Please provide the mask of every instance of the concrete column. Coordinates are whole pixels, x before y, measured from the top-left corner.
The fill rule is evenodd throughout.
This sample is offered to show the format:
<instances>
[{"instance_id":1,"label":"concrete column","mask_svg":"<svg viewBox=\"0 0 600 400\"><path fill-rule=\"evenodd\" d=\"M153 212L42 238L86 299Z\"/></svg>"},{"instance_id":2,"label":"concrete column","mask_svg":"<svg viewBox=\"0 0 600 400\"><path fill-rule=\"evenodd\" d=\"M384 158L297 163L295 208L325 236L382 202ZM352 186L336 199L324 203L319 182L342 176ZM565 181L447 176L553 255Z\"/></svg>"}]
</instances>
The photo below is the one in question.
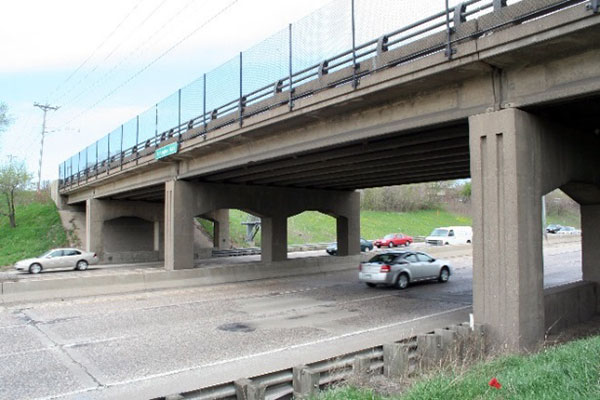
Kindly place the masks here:
<instances>
[{"instance_id":1,"label":"concrete column","mask_svg":"<svg viewBox=\"0 0 600 400\"><path fill-rule=\"evenodd\" d=\"M170 270L193 268L193 234L194 224L193 220L194 216L193 212L194 192L191 184L183 181L168 181L165 185L165 269Z\"/></svg>"},{"instance_id":2,"label":"concrete column","mask_svg":"<svg viewBox=\"0 0 600 400\"><path fill-rule=\"evenodd\" d=\"M231 248L231 245L229 229L229 209L221 209L210 213L213 218L214 224L213 247L216 249L227 249Z\"/></svg>"},{"instance_id":3,"label":"concrete column","mask_svg":"<svg viewBox=\"0 0 600 400\"><path fill-rule=\"evenodd\" d=\"M341 256L355 255L360 254L360 196L358 192L349 193L343 204L339 206L345 210L345 215L339 216L336 219L336 227L338 251L338 255Z\"/></svg>"},{"instance_id":4,"label":"concrete column","mask_svg":"<svg viewBox=\"0 0 600 400\"><path fill-rule=\"evenodd\" d=\"M102 260L104 252L102 229L105 218L104 211L101 200L95 199L88 199L86 202L86 240L85 247L86 251L95 252L98 256L100 260Z\"/></svg>"},{"instance_id":5,"label":"concrete column","mask_svg":"<svg viewBox=\"0 0 600 400\"><path fill-rule=\"evenodd\" d=\"M287 216L279 215L261 218L261 261L265 262L282 261L287 259Z\"/></svg>"},{"instance_id":6,"label":"concrete column","mask_svg":"<svg viewBox=\"0 0 600 400\"><path fill-rule=\"evenodd\" d=\"M473 305L475 322L488 325L492 346L512 351L533 350L544 338L544 309L541 219L540 158L539 144L543 130L535 118L520 110L509 109L496 112L469 117L473 216Z\"/></svg>"},{"instance_id":7,"label":"concrete column","mask_svg":"<svg viewBox=\"0 0 600 400\"><path fill-rule=\"evenodd\" d=\"M582 228L582 280L595 282L600 285L600 205L583 205L580 207Z\"/></svg>"}]
</instances>

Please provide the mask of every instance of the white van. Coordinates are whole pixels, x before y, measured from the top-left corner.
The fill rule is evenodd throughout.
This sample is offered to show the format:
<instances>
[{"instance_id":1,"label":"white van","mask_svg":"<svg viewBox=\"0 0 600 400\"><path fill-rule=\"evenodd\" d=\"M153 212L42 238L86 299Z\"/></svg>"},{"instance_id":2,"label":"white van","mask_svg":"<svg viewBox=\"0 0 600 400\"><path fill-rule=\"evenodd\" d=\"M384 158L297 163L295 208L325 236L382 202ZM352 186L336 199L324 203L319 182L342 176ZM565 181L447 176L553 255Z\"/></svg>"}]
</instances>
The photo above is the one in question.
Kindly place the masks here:
<instances>
[{"instance_id":1,"label":"white van","mask_svg":"<svg viewBox=\"0 0 600 400\"><path fill-rule=\"evenodd\" d=\"M430 245L445 245L468 244L472 242L472 228L469 226L451 226L447 227L440 227L433 230L430 236L426 237L426 243Z\"/></svg>"}]
</instances>

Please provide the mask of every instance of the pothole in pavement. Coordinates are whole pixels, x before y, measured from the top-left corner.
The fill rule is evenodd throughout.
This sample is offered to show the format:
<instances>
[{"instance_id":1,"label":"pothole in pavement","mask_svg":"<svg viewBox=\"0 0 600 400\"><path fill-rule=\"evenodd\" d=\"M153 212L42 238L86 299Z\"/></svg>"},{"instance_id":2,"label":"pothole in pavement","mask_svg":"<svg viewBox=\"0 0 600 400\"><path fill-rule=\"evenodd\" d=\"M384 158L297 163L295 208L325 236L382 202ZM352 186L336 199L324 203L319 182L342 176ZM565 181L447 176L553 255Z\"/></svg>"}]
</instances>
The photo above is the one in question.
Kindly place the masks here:
<instances>
[{"instance_id":1,"label":"pothole in pavement","mask_svg":"<svg viewBox=\"0 0 600 400\"><path fill-rule=\"evenodd\" d=\"M251 332L255 331L255 328L245 324L235 322L237 323L231 323L220 325L217 329L225 331L234 332Z\"/></svg>"}]
</instances>

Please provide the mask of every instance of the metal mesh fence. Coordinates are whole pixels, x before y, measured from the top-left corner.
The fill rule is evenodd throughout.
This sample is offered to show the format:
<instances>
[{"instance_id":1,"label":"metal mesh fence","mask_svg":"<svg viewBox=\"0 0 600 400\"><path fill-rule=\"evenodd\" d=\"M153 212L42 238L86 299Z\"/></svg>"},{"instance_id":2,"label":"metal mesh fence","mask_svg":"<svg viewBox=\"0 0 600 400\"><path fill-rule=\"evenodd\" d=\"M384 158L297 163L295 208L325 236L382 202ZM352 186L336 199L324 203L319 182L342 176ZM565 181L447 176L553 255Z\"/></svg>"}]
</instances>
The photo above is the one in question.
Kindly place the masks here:
<instances>
[{"instance_id":1,"label":"metal mesh fence","mask_svg":"<svg viewBox=\"0 0 600 400\"><path fill-rule=\"evenodd\" d=\"M222 106L234 102L239 99L240 93L240 57L235 57L214 70L206 74L206 108L208 114ZM225 109L219 111L219 113L227 113L233 108L237 108L237 103L232 106L225 107Z\"/></svg>"},{"instance_id":2,"label":"metal mesh fence","mask_svg":"<svg viewBox=\"0 0 600 400\"><path fill-rule=\"evenodd\" d=\"M352 15L351 2L347 0L336 0L300 20L292 25L292 66L294 73L319 64L325 60L330 59L352 48ZM344 59L351 60L351 54L347 54ZM333 67L330 72L338 68Z\"/></svg>"},{"instance_id":3,"label":"metal mesh fence","mask_svg":"<svg viewBox=\"0 0 600 400\"><path fill-rule=\"evenodd\" d=\"M174 93L157 104L157 131L159 135L179 125L179 91Z\"/></svg>"},{"instance_id":4,"label":"metal mesh fence","mask_svg":"<svg viewBox=\"0 0 600 400\"><path fill-rule=\"evenodd\" d=\"M126 122L123 126L123 144L122 146L124 150L130 149L138 143L137 136L137 117Z\"/></svg>"},{"instance_id":5,"label":"metal mesh fence","mask_svg":"<svg viewBox=\"0 0 600 400\"><path fill-rule=\"evenodd\" d=\"M204 113L204 76L181 89L181 121L186 122L199 117Z\"/></svg>"},{"instance_id":6,"label":"metal mesh fence","mask_svg":"<svg viewBox=\"0 0 600 400\"><path fill-rule=\"evenodd\" d=\"M244 116L238 115L240 96L245 97L247 106L273 97L277 92L289 90L291 68L293 88L297 97L307 96L321 89L311 81L351 66L354 61L362 63L359 72L349 69L333 76L324 86L332 86L358 80L355 74L368 73L380 68L387 68L442 51L451 59L460 41L509 26L553 11L560 6L569 6L573 1L561 0L440 0L424 2L410 2L395 0L336 0L268 38L179 90L63 163L59 167L59 176L64 180L86 168L118 155L124 150L127 155L135 145L139 151L150 145L158 144L164 138L161 134L192 120L190 127L198 127L204 122L227 115L231 118L224 123ZM277 105L288 100L283 96ZM254 107L251 112L262 111ZM213 124L213 129L221 125Z\"/></svg>"},{"instance_id":7,"label":"metal mesh fence","mask_svg":"<svg viewBox=\"0 0 600 400\"><path fill-rule=\"evenodd\" d=\"M286 29L279 32L257 45L243 53L242 62L242 87L244 95L253 94L249 96L247 104L251 104L258 100L262 100L265 96L274 92L277 81L285 79L289 74L289 30ZM263 88L267 88L257 93L253 93Z\"/></svg>"},{"instance_id":8,"label":"metal mesh fence","mask_svg":"<svg viewBox=\"0 0 600 400\"><path fill-rule=\"evenodd\" d=\"M151 108L139 115L139 139L138 143L140 143L142 148L144 147L143 143L149 139L156 137L156 106L151 107Z\"/></svg>"}]
</instances>

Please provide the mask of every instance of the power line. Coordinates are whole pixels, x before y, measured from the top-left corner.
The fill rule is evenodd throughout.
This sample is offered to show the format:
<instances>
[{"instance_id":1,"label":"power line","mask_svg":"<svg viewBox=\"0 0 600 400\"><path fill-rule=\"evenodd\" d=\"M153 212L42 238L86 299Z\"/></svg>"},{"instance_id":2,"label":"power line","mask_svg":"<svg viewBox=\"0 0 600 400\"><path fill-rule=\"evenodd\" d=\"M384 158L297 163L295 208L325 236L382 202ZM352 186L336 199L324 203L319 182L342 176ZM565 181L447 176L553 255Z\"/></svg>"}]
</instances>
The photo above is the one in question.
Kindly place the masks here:
<instances>
[{"instance_id":1,"label":"power line","mask_svg":"<svg viewBox=\"0 0 600 400\"><path fill-rule=\"evenodd\" d=\"M59 88L69 82L87 63L112 37L116 32L123 24L133 13L142 2L144 0L139 0L135 5L117 25L109 34L79 66L60 84L50 93L48 97L50 97L57 92ZM63 97L71 91L69 91L61 96L57 101L63 98ZM75 86L81 82L80 80ZM93 69L97 68L97 66Z\"/></svg>"},{"instance_id":2,"label":"power line","mask_svg":"<svg viewBox=\"0 0 600 400\"><path fill-rule=\"evenodd\" d=\"M63 127L68 125L88 112L102 102L111 96L116 92L145 71L169 53L181 44L229 9L238 2L238 0L234 0L227 5L207 20L197 28L182 38L141 69L132 75L102 98L61 126Z\"/></svg>"},{"instance_id":3,"label":"power line","mask_svg":"<svg viewBox=\"0 0 600 400\"><path fill-rule=\"evenodd\" d=\"M63 109L97 86L103 81L125 62L131 58L140 51L138 51L130 53L104 74L73 97L62 104ZM195 1L191 0L172 18L142 44L142 46L146 45L156 34L165 28L167 24L171 22L173 18L177 17L182 12ZM132 34L138 30L149 19L155 14L157 10L165 4L167 0L163 0L158 6L154 8L146 18L137 25L131 33ZM73 87L58 100L60 100L70 93L76 88L78 84L82 82L96 70L101 65L98 64L89 72ZM114 48L113 48L109 54L105 56L101 62L107 61L128 39L123 40Z\"/></svg>"}]
</instances>

